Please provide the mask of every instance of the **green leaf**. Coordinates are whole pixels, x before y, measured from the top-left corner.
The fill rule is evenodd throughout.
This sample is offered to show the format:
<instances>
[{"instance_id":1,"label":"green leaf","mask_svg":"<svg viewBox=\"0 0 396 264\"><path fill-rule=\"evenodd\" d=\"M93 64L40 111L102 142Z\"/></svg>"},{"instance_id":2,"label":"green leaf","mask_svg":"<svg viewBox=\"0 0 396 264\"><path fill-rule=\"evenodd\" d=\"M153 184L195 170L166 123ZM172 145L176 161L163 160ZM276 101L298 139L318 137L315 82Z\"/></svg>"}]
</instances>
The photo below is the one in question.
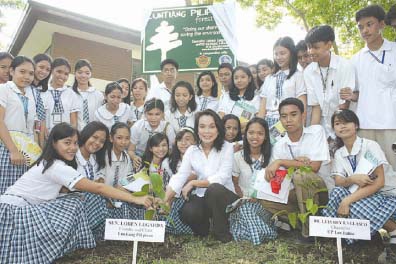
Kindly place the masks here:
<instances>
[{"instance_id":1,"label":"green leaf","mask_svg":"<svg viewBox=\"0 0 396 264\"><path fill-rule=\"evenodd\" d=\"M313 199L312 198L308 198L307 200L306 198L306 208L309 212L314 204Z\"/></svg>"},{"instance_id":2,"label":"green leaf","mask_svg":"<svg viewBox=\"0 0 396 264\"><path fill-rule=\"evenodd\" d=\"M302 224L305 224L307 220L307 218L310 214L310 212L308 212L304 214L298 214L298 217Z\"/></svg>"},{"instance_id":3,"label":"green leaf","mask_svg":"<svg viewBox=\"0 0 396 264\"><path fill-rule=\"evenodd\" d=\"M167 204L163 203L160 203L159 205L162 210L167 214L169 214L171 209L170 208Z\"/></svg>"},{"instance_id":4,"label":"green leaf","mask_svg":"<svg viewBox=\"0 0 396 264\"><path fill-rule=\"evenodd\" d=\"M149 193L150 184L149 186L149 184L145 184L144 187L143 185L141 191L144 192Z\"/></svg>"},{"instance_id":5,"label":"green leaf","mask_svg":"<svg viewBox=\"0 0 396 264\"><path fill-rule=\"evenodd\" d=\"M133 196L138 197L144 196L148 194L148 192L142 191L138 191L140 192L136 192L132 193Z\"/></svg>"},{"instance_id":6,"label":"green leaf","mask_svg":"<svg viewBox=\"0 0 396 264\"><path fill-rule=\"evenodd\" d=\"M317 204L313 204L312 208L309 210L312 215L316 215L316 213L317 213L319 208Z\"/></svg>"},{"instance_id":7,"label":"green leaf","mask_svg":"<svg viewBox=\"0 0 396 264\"><path fill-rule=\"evenodd\" d=\"M322 188L315 190L314 194L315 194L322 192L328 192L328 189L326 188Z\"/></svg>"},{"instance_id":8,"label":"green leaf","mask_svg":"<svg viewBox=\"0 0 396 264\"><path fill-rule=\"evenodd\" d=\"M291 226L295 229L297 224L297 213L289 213L288 216L289 222Z\"/></svg>"},{"instance_id":9,"label":"green leaf","mask_svg":"<svg viewBox=\"0 0 396 264\"><path fill-rule=\"evenodd\" d=\"M166 198L165 197L165 192L163 188L163 181L161 176L157 173L151 173L150 176L152 187L154 192L156 196L162 199Z\"/></svg>"},{"instance_id":10,"label":"green leaf","mask_svg":"<svg viewBox=\"0 0 396 264\"><path fill-rule=\"evenodd\" d=\"M295 171L295 168L293 167L289 167L287 170L287 175L290 179L291 177Z\"/></svg>"},{"instance_id":11,"label":"green leaf","mask_svg":"<svg viewBox=\"0 0 396 264\"><path fill-rule=\"evenodd\" d=\"M155 211L154 209L148 209L147 211L146 209L144 216L144 220L153 220Z\"/></svg>"}]
</instances>

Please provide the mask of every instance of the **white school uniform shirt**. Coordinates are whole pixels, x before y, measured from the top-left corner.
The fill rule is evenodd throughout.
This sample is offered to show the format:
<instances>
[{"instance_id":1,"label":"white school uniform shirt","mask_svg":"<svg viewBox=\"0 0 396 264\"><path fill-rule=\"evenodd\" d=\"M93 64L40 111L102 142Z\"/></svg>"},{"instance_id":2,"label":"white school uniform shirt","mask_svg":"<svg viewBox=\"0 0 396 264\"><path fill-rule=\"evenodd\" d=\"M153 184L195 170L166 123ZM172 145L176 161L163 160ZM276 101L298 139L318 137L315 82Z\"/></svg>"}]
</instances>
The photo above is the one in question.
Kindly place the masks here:
<instances>
[{"instance_id":1,"label":"white school uniform shirt","mask_svg":"<svg viewBox=\"0 0 396 264\"><path fill-rule=\"evenodd\" d=\"M90 156L88 160L85 159L82 155L80 150L78 149L76 154L77 170L80 174L89 179L96 180L103 174L102 172L98 171L98 165L94 154L90 154ZM94 173L93 177L91 177L88 165L88 162L93 168L93 173Z\"/></svg>"},{"instance_id":2,"label":"white school uniform shirt","mask_svg":"<svg viewBox=\"0 0 396 264\"><path fill-rule=\"evenodd\" d=\"M149 169L149 173L159 173L161 176L162 177L164 190L165 190L167 185L168 185L170 179L173 175L173 173L171 169L170 170L169 159L167 158L165 158L161 163L159 166L155 166L153 162L150 163Z\"/></svg>"},{"instance_id":3,"label":"white school uniform shirt","mask_svg":"<svg viewBox=\"0 0 396 264\"><path fill-rule=\"evenodd\" d=\"M244 118L249 120L252 119L259 110L260 106L260 102L261 98L258 96L254 96L252 100L246 100L242 98L241 99L237 101L233 101L229 95L230 94L226 94L220 103L218 108L218 112L222 112L225 114L233 114L235 115L239 118ZM240 107L237 107L238 104L245 108L247 113L244 116L244 113L242 112Z\"/></svg>"},{"instance_id":4,"label":"white school uniform shirt","mask_svg":"<svg viewBox=\"0 0 396 264\"><path fill-rule=\"evenodd\" d=\"M144 104L139 107L136 107L132 102L130 107L131 109L131 115L132 115L131 119L134 123L135 122L144 118Z\"/></svg>"},{"instance_id":5,"label":"white school uniform shirt","mask_svg":"<svg viewBox=\"0 0 396 264\"><path fill-rule=\"evenodd\" d=\"M108 152L106 152L105 160L106 164L104 169L101 170L97 173L99 178L103 178L106 185L117 187L115 183L116 178L118 178L118 185L121 179L127 177L133 174L133 169L132 162L129 156L126 151L122 151L119 160L113 150L111 150L111 166L108 157Z\"/></svg>"},{"instance_id":6,"label":"white school uniform shirt","mask_svg":"<svg viewBox=\"0 0 396 264\"><path fill-rule=\"evenodd\" d=\"M331 53L331 56L329 68L320 68L322 69L320 73L318 62L313 62L307 66L303 73L307 94L308 105L313 106L320 105L322 115L321 124L324 127L327 137L335 138L335 134L331 125L331 117L335 111L339 109L339 105L345 103L345 100L342 100L339 95L341 88L348 87L355 91L355 72L352 64L347 60L335 54ZM327 69L328 69L326 88L323 87L321 73L322 71L323 80L326 80Z\"/></svg>"},{"instance_id":7,"label":"white school uniform shirt","mask_svg":"<svg viewBox=\"0 0 396 264\"><path fill-rule=\"evenodd\" d=\"M197 107L197 111L202 111L208 109L210 109L216 112L218 111L219 102L218 99L212 96L206 97L202 95L200 96L196 96Z\"/></svg>"},{"instance_id":8,"label":"white school uniform shirt","mask_svg":"<svg viewBox=\"0 0 396 264\"><path fill-rule=\"evenodd\" d=\"M245 197L249 197L250 195L251 186L255 183L252 182L252 177L255 172L254 165L255 160L252 159L253 164L248 164L244 159L243 149L239 151L235 153L234 154L232 176L237 177L238 177L238 183ZM261 161L261 156L260 159Z\"/></svg>"},{"instance_id":9,"label":"white school uniform shirt","mask_svg":"<svg viewBox=\"0 0 396 264\"><path fill-rule=\"evenodd\" d=\"M182 128L180 119L182 115L178 109L177 108L175 112L170 112L170 110L165 113L165 120L171 124L176 134ZM186 125L186 126L193 127L194 127L195 117L196 112L192 112L189 110L187 110L184 115L186 118L187 116Z\"/></svg>"},{"instance_id":10,"label":"white school uniform shirt","mask_svg":"<svg viewBox=\"0 0 396 264\"><path fill-rule=\"evenodd\" d=\"M176 194L180 194L182 189L191 173L194 172L197 177L197 180L208 180L210 184L215 183L219 183L229 190L235 193L234 186L232 180L233 147L233 144L224 141L221 151L218 151L213 147L208 156L206 156L201 146L193 145L189 147L183 157L182 163L177 173L173 175L169 183L169 185ZM204 197L207 188L197 188L193 192L199 197Z\"/></svg>"},{"instance_id":11,"label":"white school uniform shirt","mask_svg":"<svg viewBox=\"0 0 396 264\"><path fill-rule=\"evenodd\" d=\"M17 131L22 132L29 136L33 139L34 120L36 117L36 108L35 104L34 99L26 94L26 96L28 99L28 111L27 118L25 118L25 112L23 104L18 94L22 94L20 90L17 87L13 81L9 81L6 83L0 85L0 105L5 108L4 123L6 124L8 131Z\"/></svg>"},{"instance_id":12,"label":"white school uniform shirt","mask_svg":"<svg viewBox=\"0 0 396 264\"><path fill-rule=\"evenodd\" d=\"M383 44L379 50L372 52L380 62L379 62L370 54L367 46L363 48L356 54L352 57L351 61L354 66L356 71L357 87L359 91L359 98L357 104L357 108L356 112L360 122L360 128L365 129L396 129L396 43L384 39ZM384 57L384 64L380 63Z\"/></svg>"},{"instance_id":13,"label":"white school uniform shirt","mask_svg":"<svg viewBox=\"0 0 396 264\"><path fill-rule=\"evenodd\" d=\"M278 107L280 102L285 99L291 97L297 98L301 96L306 94L306 90L305 86L302 72L297 70L289 79L285 79L282 88L282 95L279 101L276 96L276 74L271 75L266 77L265 81L262 87L262 91L260 95L261 98L266 98L266 115L272 117L279 117ZM288 76L290 71L285 69L284 73Z\"/></svg>"},{"instance_id":14,"label":"white school uniform shirt","mask_svg":"<svg viewBox=\"0 0 396 264\"><path fill-rule=\"evenodd\" d=\"M101 106L96 110L94 119L95 121L99 121L106 125L108 127L109 131L114 124L115 124L115 120L114 117L117 116L119 122L127 123L128 121L132 123L132 117L131 110L129 105L125 103L120 103L117 112L114 114L107 110L106 104L105 104Z\"/></svg>"},{"instance_id":15,"label":"white school uniform shirt","mask_svg":"<svg viewBox=\"0 0 396 264\"><path fill-rule=\"evenodd\" d=\"M168 121L161 120L159 125L156 129L152 129L150 125L147 120L142 119L134 123L130 130L131 132L131 143L136 146L135 152L140 156L142 156L144 152L149 138L152 134L157 133L165 133L169 140L169 147L171 147L175 140L175 131Z\"/></svg>"},{"instance_id":16,"label":"white school uniform shirt","mask_svg":"<svg viewBox=\"0 0 396 264\"><path fill-rule=\"evenodd\" d=\"M85 91L81 91L79 88L78 90L80 94L76 94L78 98L80 106L80 110L78 114L78 128L80 131L87 125L84 121L83 117L84 111L84 106L83 108L84 102L83 104L84 100L88 101L89 122L96 120L95 119L95 113L97 109L103 105L104 101L104 96L102 92L98 91L93 87L91 86Z\"/></svg>"},{"instance_id":17,"label":"white school uniform shirt","mask_svg":"<svg viewBox=\"0 0 396 264\"><path fill-rule=\"evenodd\" d=\"M147 101L153 98L161 99L163 101L165 109L165 111L169 109L170 107L171 91L167 89L167 88L164 82L162 82L159 86L153 87L150 88L147 95L146 100Z\"/></svg>"},{"instance_id":18,"label":"white school uniform shirt","mask_svg":"<svg viewBox=\"0 0 396 264\"><path fill-rule=\"evenodd\" d=\"M274 144L271 157L271 161L282 159L287 160L293 160L298 157L303 156L307 157L312 161L322 161L321 167L318 172L318 175L325 181L326 185L329 190L334 187L334 182L329 176L330 157L328 145L325 132L321 125L313 125L311 126L303 128L303 134L298 142L292 142L286 132L286 135Z\"/></svg>"},{"instance_id":19,"label":"white school uniform shirt","mask_svg":"<svg viewBox=\"0 0 396 264\"><path fill-rule=\"evenodd\" d=\"M61 160L55 160L53 164L43 173L44 165L45 161L40 162L40 164L32 167L19 178L15 183L7 189L3 196L0 196L0 203L6 203L18 206L25 206L31 204L38 204L52 200L58 197L60 189L64 186L70 190L75 191L74 187L84 176L79 172Z\"/></svg>"},{"instance_id":20,"label":"white school uniform shirt","mask_svg":"<svg viewBox=\"0 0 396 264\"><path fill-rule=\"evenodd\" d=\"M80 110L79 100L75 92L70 88L66 86L59 88L55 89L49 85L48 91L42 94L43 103L46 108L47 127L50 131L57 123L57 121L63 122L70 123L70 114L75 112L79 112ZM52 94L54 90L61 91L60 100L61 100L64 112L61 115L61 120L54 120L54 116L53 114L55 103L54 98Z\"/></svg>"}]
</instances>

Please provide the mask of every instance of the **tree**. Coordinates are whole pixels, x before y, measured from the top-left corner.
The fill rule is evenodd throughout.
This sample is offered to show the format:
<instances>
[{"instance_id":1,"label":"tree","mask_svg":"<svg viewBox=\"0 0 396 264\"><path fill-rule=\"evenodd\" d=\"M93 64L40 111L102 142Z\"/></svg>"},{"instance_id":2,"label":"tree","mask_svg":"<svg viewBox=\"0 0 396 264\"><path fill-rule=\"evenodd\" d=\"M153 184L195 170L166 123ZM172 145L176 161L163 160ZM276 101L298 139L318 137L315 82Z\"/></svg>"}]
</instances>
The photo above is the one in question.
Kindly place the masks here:
<instances>
[{"instance_id":1,"label":"tree","mask_svg":"<svg viewBox=\"0 0 396 264\"><path fill-rule=\"evenodd\" d=\"M25 6L25 2L22 0L0 0L0 18L4 16L4 8L8 8L21 9ZM4 22L0 22L0 31L5 24Z\"/></svg>"}]
</instances>

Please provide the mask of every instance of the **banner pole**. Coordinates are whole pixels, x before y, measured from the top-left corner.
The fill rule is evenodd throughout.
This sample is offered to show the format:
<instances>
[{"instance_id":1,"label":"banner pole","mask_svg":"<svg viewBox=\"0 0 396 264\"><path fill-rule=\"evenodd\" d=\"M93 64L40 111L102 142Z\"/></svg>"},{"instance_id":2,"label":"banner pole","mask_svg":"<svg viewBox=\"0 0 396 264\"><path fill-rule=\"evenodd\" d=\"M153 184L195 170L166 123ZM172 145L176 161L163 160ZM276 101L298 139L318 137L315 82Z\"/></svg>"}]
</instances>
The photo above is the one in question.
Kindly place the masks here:
<instances>
[{"instance_id":1,"label":"banner pole","mask_svg":"<svg viewBox=\"0 0 396 264\"><path fill-rule=\"evenodd\" d=\"M337 246L338 256L338 260L339 264L343 264L342 248L342 242L340 237L338 237L336 238L337 242Z\"/></svg>"},{"instance_id":2,"label":"banner pole","mask_svg":"<svg viewBox=\"0 0 396 264\"><path fill-rule=\"evenodd\" d=\"M137 255L138 241L133 241L133 255L132 264L136 264L137 262Z\"/></svg>"}]
</instances>

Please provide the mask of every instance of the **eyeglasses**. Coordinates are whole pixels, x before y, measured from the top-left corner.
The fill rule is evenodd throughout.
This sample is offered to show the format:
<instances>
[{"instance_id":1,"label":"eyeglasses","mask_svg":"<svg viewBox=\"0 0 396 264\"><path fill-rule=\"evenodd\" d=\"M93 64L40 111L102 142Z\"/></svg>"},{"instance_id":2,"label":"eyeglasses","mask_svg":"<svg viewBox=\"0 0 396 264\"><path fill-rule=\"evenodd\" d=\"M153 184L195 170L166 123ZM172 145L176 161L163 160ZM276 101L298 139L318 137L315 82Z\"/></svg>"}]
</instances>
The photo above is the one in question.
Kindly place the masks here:
<instances>
[{"instance_id":1,"label":"eyeglasses","mask_svg":"<svg viewBox=\"0 0 396 264\"><path fill-rule=\"evenodd\" d=\"M172 74L176 72L176 68L165 68L161 71L164 73L172 73Z\"/></svg>"}]
</instances>

